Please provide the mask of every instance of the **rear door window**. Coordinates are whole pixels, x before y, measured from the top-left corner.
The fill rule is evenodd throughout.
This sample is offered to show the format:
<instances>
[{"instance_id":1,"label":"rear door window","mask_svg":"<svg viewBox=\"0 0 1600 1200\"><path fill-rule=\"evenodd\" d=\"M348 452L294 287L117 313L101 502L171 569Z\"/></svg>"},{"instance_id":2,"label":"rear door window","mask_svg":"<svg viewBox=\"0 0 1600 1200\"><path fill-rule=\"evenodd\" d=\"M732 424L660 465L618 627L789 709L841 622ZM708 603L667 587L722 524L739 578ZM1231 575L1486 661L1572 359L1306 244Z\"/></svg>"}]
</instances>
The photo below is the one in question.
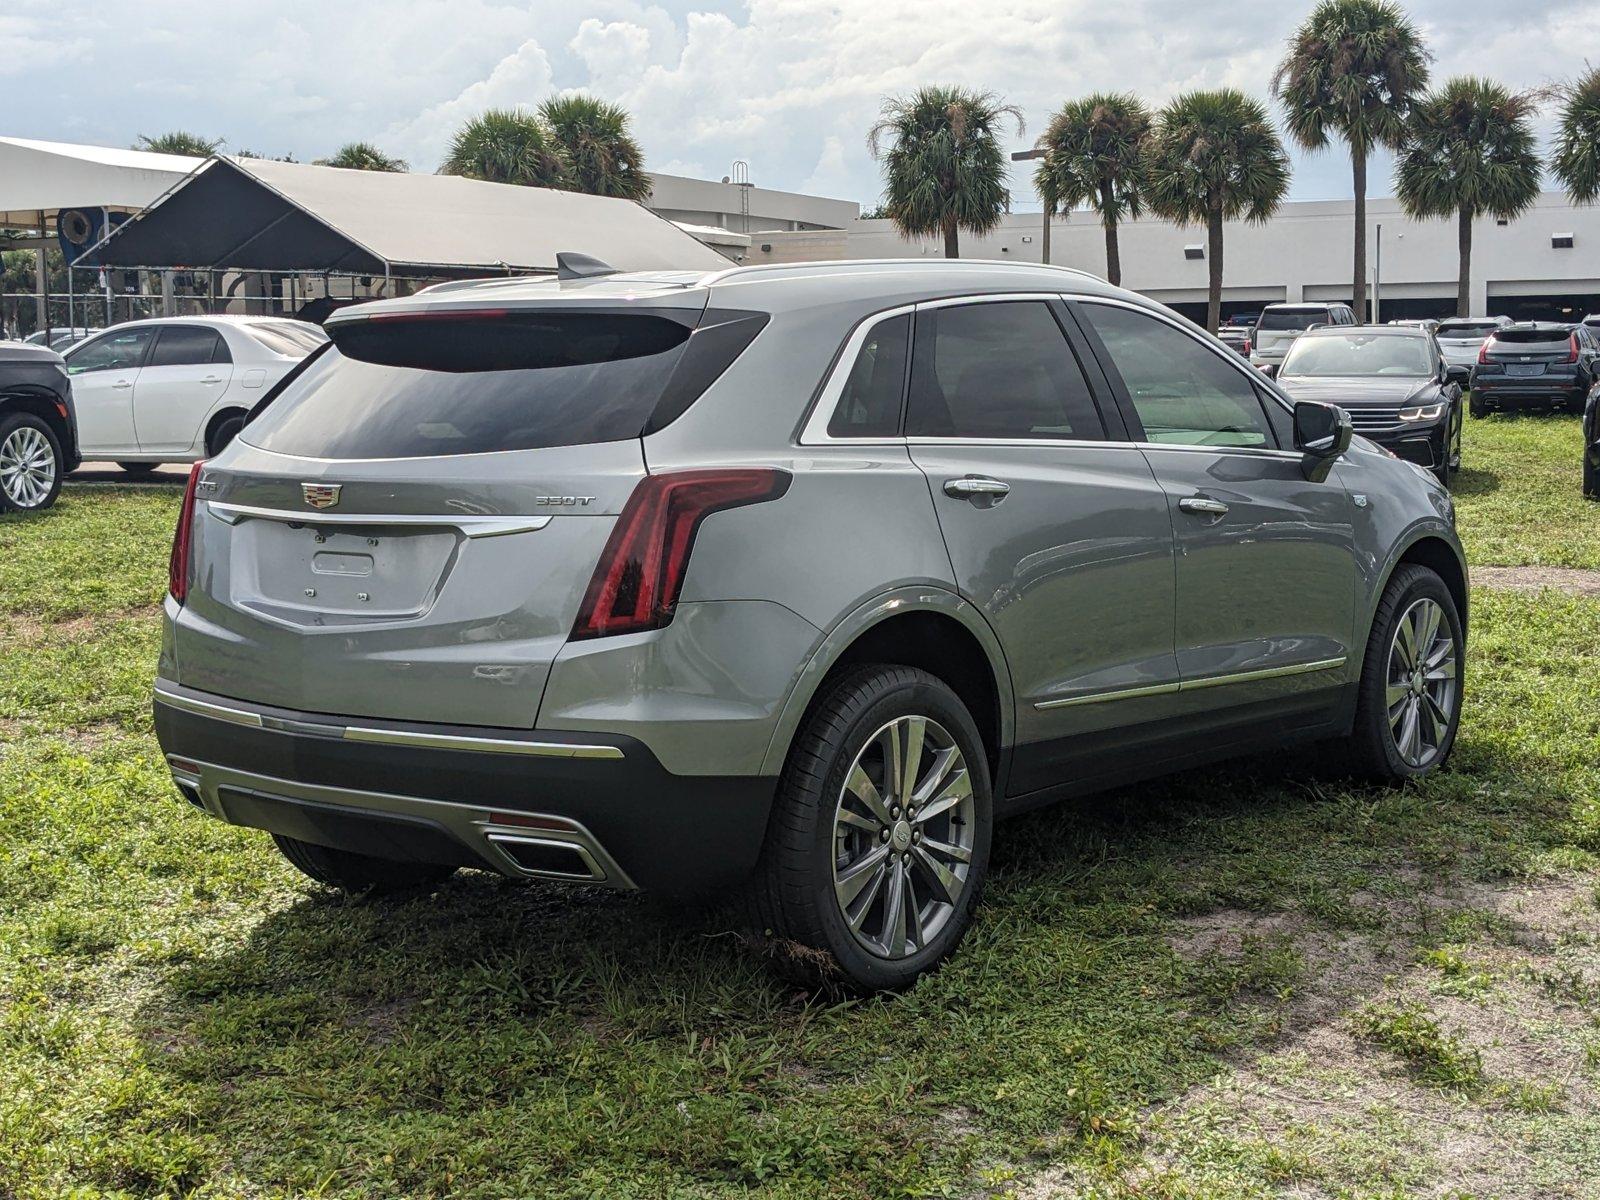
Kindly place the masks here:
<instances>
[{"instance_id":1,"label":"rear door window","mask_svg":"<svg viewBox=\"0 0 1600 1200\"><path fill-rule=\"evenodd\" d=\"M1007 301L918 309L906 422L908 436L972 438L1104 440L1105 429L1083 371L1048 304L1041 301Z\"/></svg>"},{"instance_id":2,"label":"rear door window","mask_svg":"<svg viewBox=\"0 0 1600 1200\"><path fill-rule=\"evenodd\" d=\"M208 364L229 361L225 348L219 353L220 335L214 330L205 326L175 325L163 327L146 365L153 367Z\"/></svg>"},{"instance_id":3,"label":"rear door window","mask_svg":"<svg viewBox=\"0 0 1600 1200\"><path fill-rule=\"evenodd\" d=\"M277 453L324 458L398 458L509 451L639 438L668 387L692 331L686 324L665 316L639 314L514 312L443 318L414 314L334 325L333 342L246 428L245 441Z\"/></svg>"}]
</instances>

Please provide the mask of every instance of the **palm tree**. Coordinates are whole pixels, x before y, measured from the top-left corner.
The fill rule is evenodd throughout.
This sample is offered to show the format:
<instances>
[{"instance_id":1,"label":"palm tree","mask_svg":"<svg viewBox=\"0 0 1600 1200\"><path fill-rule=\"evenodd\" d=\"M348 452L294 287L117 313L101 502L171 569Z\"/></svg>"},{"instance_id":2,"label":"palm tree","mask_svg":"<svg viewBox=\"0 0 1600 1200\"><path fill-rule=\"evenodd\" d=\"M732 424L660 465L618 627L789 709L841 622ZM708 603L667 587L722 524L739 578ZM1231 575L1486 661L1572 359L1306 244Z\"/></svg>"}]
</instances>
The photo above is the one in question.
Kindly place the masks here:
<instances>
[{"instance_id":1,"label":"palm tree","mask_svg":"<svg viewBox=\"0 0 1600 1200\"><path fill-rule=\"evenodd\" d=\"M398 173L408 171L408 164L404 161L387 155L370 142L356 141L344 145L330 157L316 160L316 164L349 169Z\"/></svg>"},{"instance_id":2,"label":"palm tree","mask_svg":"<svg viewBox=\"0 0 1600 1200\"><path fill-rule=\"evenodd\" d=\"M1552 174L1564 185L1575 204L1591 204L1600 199L1600 66L1590 69L1575 82L1559 86L1560 116L1551 163Z\"/></svg>"},{"instance_id":3,"label":"palm tree","mask_svg":"<svg viewBox=\"0 0 1600 1200\"><path fill-rule=\"evenodd\" d=\"M1020 110L990 94L957 87L928 86L907 97L888 97L869 135L870 153L885 160L887 213L904 236L942 234L947 258L959 257L959 230L983 234L995 228L1009 205L1006 161L997 132L1003 120L1014 119L1019 135L1023 127Z\"/></svg>"},{"instance_id":4,"label":"palm tree","mask_svg":"<svg viewBox=\"0 0 1600 1200\"><path fill-rule=\"evenodd\" d=\"M140 135L134 149L152 152L203 158L213 154L224 144L225 138L209 139L186 131L178 130L155 136Z\"/></svg>"},{"instance_id":5,"label":"palm tree","mask_svg":"<svg viewBox=\"0 0 1600 1200\"><path fill-rule=\"evenodd\" d=\"M1541 171L1531 119L1538 99L1533 93L1515 93L1487 78L1455 77L1415 104L1409 122L1410 137L1397 165L1397 195L1406 213L1415 219L1457 217L1459 256L1457 316L1468 316L1473 219L1484 214L1510 220L1532 206L1540 191Z\"/></svg>"},{"instance_id":6,"label":"palm tree","mask_svg":"<svg viewBox=\"0 0 1600 1200\"><path fill-rule=\"evenodd\" d=\"M1131 94L1096 93L1066 104L1055 114L1037 145L1046 152L1034 176L1048 215L1086 203L1099 215L1105 232L1107 280L1115 286L1122 282L1117 226L1122 219L1140 216L1144 148L1151 129L1151 116L1139 98Z\"/></svg>"},{"instance_id":7,"label":"palm tree","mask_svg":"<svg viewBox=\"0 0 1600 1200\"><path fill-rule=\"evenodd\" d=\"M1146 151L1145 199L1154 213L1182 224L1205 224L1208 232L1208 329L1214 333L1219 325L1223 267L1223 221L1242 217L1254 223L1264 223L1278 208L1287 190L1290 172L1288 157L1263 105L1235 89L1190 92L1177 97L1159 114Z\"/></svg>"},{"instance_id":8,"label":"palm tree","mask_svg":"<svg viewBox=\"0 0 1600 1200\"><path fill-rule=\"evenodd\" d=\"M565 152L575 191L642 201L649 197L653 183L643 168L643 152L630 131L631 117L625 109L586 95L572 95L547 99L539 109L540 118Z\"/></svg>"},{"instance_id":9,"label":"palm tree","mask_svg":"<svg viewBox=\"0 0 1600 1200\"><path fill-rule=\"evenodd\" d=\"M1429 54L1415 25L1394 0L1322 0L1290 40L1288 52L1273 76L1272 91L1282 102L1291 138L1311 152L1328 146L1331 134L1343 138L1350 151L1354 195L1353 309L1364 320L1366 301L1366 202L1368 157L1376 146L1399 150L1405 141L1405 118L1415 97L1427 86Z\"/></svg>"},{"instance_id":10,"label":"palm tree","mask_svg":"<svg viewBox=\"0 0 1600 1200\"><path fill-rule=\"evenodd\" d=\"M563 149L535 115L518 109L490 109L463 124L455 133L450 151L438 173L505 183L554 188L570 188L571 174Z\"/></svg>"}]
</instances>

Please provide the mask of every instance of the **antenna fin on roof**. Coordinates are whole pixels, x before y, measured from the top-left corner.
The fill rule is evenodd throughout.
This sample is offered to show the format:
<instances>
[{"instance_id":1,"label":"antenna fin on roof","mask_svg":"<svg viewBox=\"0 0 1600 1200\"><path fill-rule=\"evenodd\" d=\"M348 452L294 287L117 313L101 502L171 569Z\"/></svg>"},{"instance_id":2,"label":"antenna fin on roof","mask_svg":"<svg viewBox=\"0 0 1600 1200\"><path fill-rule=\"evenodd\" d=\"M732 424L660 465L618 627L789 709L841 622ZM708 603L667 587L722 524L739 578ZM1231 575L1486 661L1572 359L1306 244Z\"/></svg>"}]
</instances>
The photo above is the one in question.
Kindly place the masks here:
<instances>
[{"instance_id":1,"label":"antenna fin on roof","mask_svg":"<svg viewBox=\"0 0 1600 1200\"><path fill-rule=\"evenodd\" d=\"M620 273L618 269L594 257L576 252L558 252L556 256L558 278L564 280L593 278Z\"/></svg>"}]
</instances>

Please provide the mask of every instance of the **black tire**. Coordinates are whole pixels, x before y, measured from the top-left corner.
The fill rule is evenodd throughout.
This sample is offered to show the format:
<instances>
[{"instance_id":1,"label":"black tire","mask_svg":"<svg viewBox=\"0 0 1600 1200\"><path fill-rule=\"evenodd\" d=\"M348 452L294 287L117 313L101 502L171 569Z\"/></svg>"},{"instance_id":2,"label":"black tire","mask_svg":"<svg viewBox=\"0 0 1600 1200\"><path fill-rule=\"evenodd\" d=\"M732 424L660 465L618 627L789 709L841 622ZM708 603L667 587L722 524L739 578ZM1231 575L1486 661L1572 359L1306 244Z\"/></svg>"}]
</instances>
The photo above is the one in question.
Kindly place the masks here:
<instances>
[{"instance_id":1,"label":"black tire","mask_svg":"<svg viewBox=\"0 0 1600 1200\"><path fill-rule=\"evenodd\" d=\"M816 704L793 744L780 781L766 842L750 894L750 918L780 971L797 981L866 992L904 989L951 954L969 927L985 881L993 822L991 782L984 743L966 706L946 684L928 672L904 666L879 664L856 667L833 683ZM898 957L873 952L851 932L835 889L836 854L848 853L848 838L863 839L860 864L877 852L873 835L834 825L848 773L883 744L877 737L897 718L928 718L928 747L946 738L965 761L972 801L958 820L953 811L927 819L928 841L906 813L893 829L881 828L886 877L859 893L887 931L890 888L902 871L912 882L908 892L942 924L929 930L924 945L920 934L904 944ZM938 897L926 847L965 839L971 824L966 879L953 904ZM918 755L918 762L932 763L937 754L929 748ZM914 835L918 840L896 854L893 848ZM936 794L957 777L953 770ZM886 785L881 803L894 798Z\"/></svg>"},{"instance_id":2,"label":"black tire","mask_svg":"<svg viewBox=\"0 0 1600 1200\"><path fill-rule=\"evenodd\" d=\"M66 472L61 445L54 431L47 422L31 412L0 412L0 457L4 455L13 438L20 439L15 448L19 453L26 453L19 441L25 438L32 446L27 460L35 466L24 475L0 476L0 512L39 512L51 507L59 495ZM48 483L39 477L38 471L48 472ZM42 443L36 435L42 435Z\"/></svg>"},{"instance_id":3,"label":"black tire","mask_svg":"<svg viewBox=\"0 0 1600 1200\"><path fill-rule=\"evenodd\" d=\"M1428 775L1442 767L1450 755L1460 724L1465 644L1460 619L1453 597L1441 578L1428 568L1406 563L1395 570L1378 605L1363 660L1354 725L1346 746L1349 767L1358 775L1378 782L1394 784ZM1432 600L1442 611L1441 629L1447 628L1455 669L1453 695L1445 730L1428 761L1419 764L1408 760L1401 752L1391 723L1389 702L1390 662L1400 620L1421 600Z\"/></svg>"},{"instance_id":4,"label":"black tire","mask_svg":"<svg viewBox=\"0 0 1600 1200\"><path fill-rule=\"evenodd\" d=\"M1586 452L1582 470L1582 493L1585 498L1591 500L1600 500L1600 472L1590 460Z\"/></svg>"},{"instance_id":5,"label":"black tire","mask_svg":"<svg viewBox=\"0 0 1600 1200\"><path fill-rule=\"evenodd\" d=\"M224 449L242 429L245 422L245 413L237 412L224 417L216 423L207 439L206 447L208 457L214 457Z\"/></svg>"},{"instance_id":6,"label":"black tire","mask_svg":"<svg viewBox=\"0 0 1600 1200\"><path fill-rule=\"evenodd\" d=\"M1482 418L1488 415L1489 410L1486 402L1479 399L1475 393L1469 397L1468 411L1471 418L1476 419Z\"/></svg>"},{"instance_id":7,"label":"black tire","mask_svg":"<svg viewBox=\"0 0 1600 1200\"><path fill-rule=\"evenodd\" d=\"M315 881L347 892L385 895L423 889L436 885L452 875L456 868L446 865L384 859L336 849L273 834L273 839L286 859L299 870Z\"/></svg>"},{"instance_id":8,"label":"black tire","mask_svg":"<svg viewBox=\"0 0 1600 1200\"><path fill-rule=\"evenodd\" d=\"M1450 485L1452 469L1448 447L1440 464L1432 469L1433 474L1447 490Z\"/></svg>"},{"instance_id":9,"label":"black tire","mask_svg":"<svg viewBox=\"0 0 1600 1200\"><path fill-rule=\"evenodd\" d=\"M153 474L161 464L150 462L120 462L116 464L123 472L136 477L144 477Z\"/></svg>"}]
</instances>

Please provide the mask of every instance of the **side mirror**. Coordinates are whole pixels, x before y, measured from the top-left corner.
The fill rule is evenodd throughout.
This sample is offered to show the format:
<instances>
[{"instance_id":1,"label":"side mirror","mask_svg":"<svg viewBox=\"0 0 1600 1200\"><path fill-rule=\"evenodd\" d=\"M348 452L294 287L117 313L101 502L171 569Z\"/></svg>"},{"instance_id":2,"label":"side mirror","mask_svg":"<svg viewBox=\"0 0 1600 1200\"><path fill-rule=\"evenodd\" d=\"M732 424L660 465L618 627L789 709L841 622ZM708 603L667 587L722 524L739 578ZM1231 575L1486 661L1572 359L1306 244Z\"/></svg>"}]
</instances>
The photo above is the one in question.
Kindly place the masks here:
<instances>
[{"instance_id":1,"label":"side mirror","mask_svg":"<svg viewBox=\"0 0 1600 1200\"><path fill-rule=\"evenodd\" d=\"M1470 378L1470 368L1463 365L1448 365L1446 371L1447 381L1456 383L1465 386Z\"/></svg>"},{"instance_id":2,"label":"side mirror","mask_svg":"<svg viewBox=\"0 0 1600 1200\"><path fill-rule=\"evenodd\" d=\"M1293 410L1294 448L1304 455L1304 470L1308 479L1320 482L1327 474L1334 459L1348 451L1354 434L1352 421L1348 413L1334 405L1308 401L1298 401Z\"/></svg>"}]
</instances>

